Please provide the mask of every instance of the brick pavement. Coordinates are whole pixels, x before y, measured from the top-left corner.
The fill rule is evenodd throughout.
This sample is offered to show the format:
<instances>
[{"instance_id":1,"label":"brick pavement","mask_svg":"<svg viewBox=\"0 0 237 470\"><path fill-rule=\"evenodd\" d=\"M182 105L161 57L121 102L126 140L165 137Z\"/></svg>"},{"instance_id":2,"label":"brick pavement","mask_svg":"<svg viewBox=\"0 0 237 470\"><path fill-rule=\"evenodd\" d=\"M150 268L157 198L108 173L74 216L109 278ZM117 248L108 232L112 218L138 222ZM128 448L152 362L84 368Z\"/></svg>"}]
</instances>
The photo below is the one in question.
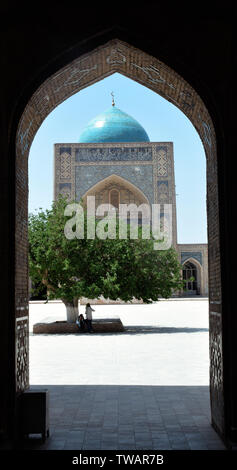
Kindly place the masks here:
<instances>
[{"instance_id":1,"label":"brick pavement","mask_svg":"<svg viewBox=\"0 0 237 470\"><path fill-rule=\"evenodd\" d=\"M209 393L209 388L205 386L122 386L106 385L102 386L92 385L68 385L62 386L46 385L50 393L50 436L43 445L39 440L32 439L25 447L49 450L132 450L225 450L224 445L210 424Z\"/></svg>"},{"instance_id":2,"label":"brick pavement","mask_svg":"<svg viewBox=\"0 0 237 470\"><path fill-rule=\"evenodd\" d=\"M148 450L191 449L195 450L224 449L224 445L211 426L208 379L208 324L207 301L182 301L176 300L150 305L112 306L96 306L96 315L101 316L109 311L121 317L127 329L126 333L85 335L56 335L30 336L30 374L32 387L47 387L50 392L50 437L43 446L35 440L27 444L28 448L33 447L44 449L99 449L103 450L116 449L143 449ZM37 322L45 317L50 321L55 316L62 318L64 314L61 304L48 304L43 306L30 305L31 327L35 317Z\"/></svg>"}]
</instances>

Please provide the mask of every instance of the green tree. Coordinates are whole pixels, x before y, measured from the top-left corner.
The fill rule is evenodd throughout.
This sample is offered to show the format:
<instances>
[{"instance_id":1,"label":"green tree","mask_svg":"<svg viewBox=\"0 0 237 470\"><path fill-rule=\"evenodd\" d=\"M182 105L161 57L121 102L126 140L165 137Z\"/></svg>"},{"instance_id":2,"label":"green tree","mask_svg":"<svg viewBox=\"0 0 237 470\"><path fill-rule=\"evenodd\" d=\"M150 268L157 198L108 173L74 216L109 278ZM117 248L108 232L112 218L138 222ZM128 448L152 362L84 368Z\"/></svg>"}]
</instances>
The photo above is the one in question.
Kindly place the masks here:
<instances>
[{"instance_id":1,"label":"green tree","mask_svg":"<svg viewBox=\"0 0 237 470\"><path fill-rule=\"evenodd\" d=\"M66 306L68 322L74 322L78 315L78 301L82 296L90 298L97 298L102 295L106 298L130 301L134 298L141 299L147 303L157 300L161 297L168 298L174 290L182 288L181 267L177 259L177 254L173 248L166 250L154 250L153 240L142 239L142 234L139 228L137 239L131 239L128 232L128 239L119 239L119 224L116 220L116 239L101 239L97 236L93 239L87 239L87 217L85 216L83 221L84 237L70 239L66 238L64 231L68 216L64 215L67 200L61 196L52 206L51 210L41 211L37 214L29 216L29 273L33 283L37 284L41 283L47 287L48 295L50 299L60 298ZM73 230L77 227L72 222Z\"/></svg>"}]
</instances>

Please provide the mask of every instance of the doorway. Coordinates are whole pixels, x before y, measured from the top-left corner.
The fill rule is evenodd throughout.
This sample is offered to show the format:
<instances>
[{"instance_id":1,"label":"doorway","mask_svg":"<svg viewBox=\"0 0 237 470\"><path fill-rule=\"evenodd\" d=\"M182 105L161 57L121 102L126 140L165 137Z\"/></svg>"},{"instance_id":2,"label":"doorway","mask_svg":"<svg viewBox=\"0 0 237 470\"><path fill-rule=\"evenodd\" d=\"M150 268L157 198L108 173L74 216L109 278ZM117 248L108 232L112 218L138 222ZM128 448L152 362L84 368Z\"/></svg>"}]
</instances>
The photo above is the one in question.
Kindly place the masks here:
<instances>
[{"instance_id":1,"label":"doorway","mask_svg":"<svg viewBox=\"0 0 237 470\"><path fill-rule=\"evenodd\" d=\"M27 224L28 168L28 156L31 144L38 129L45 118L56 106L81 89L115 72L121 73L151 89L177 106L188 117L195 127L203 143L207 159L207 204L209 257L210 327L210 384L212 415L212 421L217 430L222 434L224 433L223 359L222 354L221 281L219 236L217 163L215 129L208 111L200 96L196 92L183 78L161 61L122 41L114 39L84 55L77 58L44 81L34 93L26 106L19 123L16 141L16 225L15 248L16 252L15 295L16 327L16 389L19 394L29 386L28 310Z\"/></svg>"}]
</instances>

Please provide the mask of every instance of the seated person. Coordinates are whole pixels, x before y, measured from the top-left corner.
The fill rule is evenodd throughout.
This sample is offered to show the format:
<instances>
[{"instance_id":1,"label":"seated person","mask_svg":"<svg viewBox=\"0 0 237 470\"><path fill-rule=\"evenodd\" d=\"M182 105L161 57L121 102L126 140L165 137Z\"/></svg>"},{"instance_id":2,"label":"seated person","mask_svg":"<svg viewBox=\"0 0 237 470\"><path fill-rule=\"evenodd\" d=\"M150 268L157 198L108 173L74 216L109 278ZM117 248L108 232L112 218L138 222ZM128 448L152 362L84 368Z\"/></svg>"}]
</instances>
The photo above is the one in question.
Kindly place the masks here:
<instances>
[{"instance_id":1,"label":"seated person","mask_svg":"<svg viewBox=\"0 0 237 470\"><path fill-rule=\"evenodd\" d=\"M83 314L81 314L78 316L78 320L77 318L76 323L81 331L84 331L85 329L86 322L84 318Z\"/></svg>"}]
</instances>

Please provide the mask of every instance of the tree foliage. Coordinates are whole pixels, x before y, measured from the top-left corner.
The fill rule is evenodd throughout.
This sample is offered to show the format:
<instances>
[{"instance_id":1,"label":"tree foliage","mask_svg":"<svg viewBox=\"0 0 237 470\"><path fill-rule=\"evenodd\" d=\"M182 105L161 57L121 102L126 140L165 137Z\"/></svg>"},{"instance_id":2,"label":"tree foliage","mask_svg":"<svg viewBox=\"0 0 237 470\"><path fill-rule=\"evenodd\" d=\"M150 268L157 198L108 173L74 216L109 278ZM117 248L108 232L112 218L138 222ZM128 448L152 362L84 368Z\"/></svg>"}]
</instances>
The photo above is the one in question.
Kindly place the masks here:
<instances>
[{"instance_id":1,"label":"tree foliage","mask_svg":"<svg viewBox=\"0 0 237 470\"><path fill-rule=\"evenodd\" d=\"M118 239L119 227L117 222L116 228L117 238L101 240L96 235L95 239L87 239L87 217L84 218L84 225L85 237L80 239L75 238L69 241L64 234L64 228L68 218L64 214L64 210L67 204L67 200L62 197L54 202L51 209L44 211L40 210L38 214L29 216L29 274L34 284L41 283L47 286L48 294L50 299L60 298L67 304L83 296L89 298L97 298L102 295L114 300L119 298L124 301L130 301L134 298L141 299L146 303L157 301L160 297L169 298L173 291L182 288L183 284L181 278L181 267L178 261L176 251L172 248L165 250L154 250L153 240L142 239L140 228L138 232L138 239L131 239L128 232L128 239Z\"/></svg>"}]
</instances>

